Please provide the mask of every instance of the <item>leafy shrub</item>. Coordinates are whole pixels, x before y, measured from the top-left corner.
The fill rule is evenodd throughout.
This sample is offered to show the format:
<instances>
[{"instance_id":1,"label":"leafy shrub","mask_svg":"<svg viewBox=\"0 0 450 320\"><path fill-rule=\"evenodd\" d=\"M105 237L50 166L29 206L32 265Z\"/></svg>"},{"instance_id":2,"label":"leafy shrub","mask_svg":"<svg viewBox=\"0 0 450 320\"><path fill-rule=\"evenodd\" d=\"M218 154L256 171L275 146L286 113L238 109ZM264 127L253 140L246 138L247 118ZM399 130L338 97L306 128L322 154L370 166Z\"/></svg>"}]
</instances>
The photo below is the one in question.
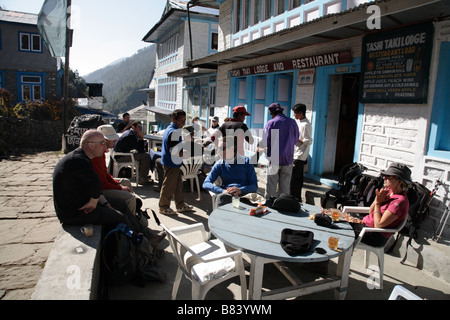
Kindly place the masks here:
<instances>
[{"instance_id":1,"label":"leafy shrub","mask_svg":"<svg viewBox=\"0 0 450 320\"><path fill-rule=\"evenodd\" d=\"M23 118L28 118L38 120L59 120L63 118L64 103L64 99L50 99L42 101L29 101L17 103L14 107L13 103L12 96L7 90L0 88L0 115L8 117ZM75 102L72 98L68 102L68 119L71 119L80 113L74 108Z\"/></svg>"},{"instance_id":2,"label":"leafy shrub","mask_svg":"<svg viewBox=\"0 0 450 320\"><path fill-rule=\"evenodd\" d=\"M0 115L8 117L13 117L14 115L12 95L11 96L10 92L2 88L0 88Z\"/></svg>"}]
</instances>

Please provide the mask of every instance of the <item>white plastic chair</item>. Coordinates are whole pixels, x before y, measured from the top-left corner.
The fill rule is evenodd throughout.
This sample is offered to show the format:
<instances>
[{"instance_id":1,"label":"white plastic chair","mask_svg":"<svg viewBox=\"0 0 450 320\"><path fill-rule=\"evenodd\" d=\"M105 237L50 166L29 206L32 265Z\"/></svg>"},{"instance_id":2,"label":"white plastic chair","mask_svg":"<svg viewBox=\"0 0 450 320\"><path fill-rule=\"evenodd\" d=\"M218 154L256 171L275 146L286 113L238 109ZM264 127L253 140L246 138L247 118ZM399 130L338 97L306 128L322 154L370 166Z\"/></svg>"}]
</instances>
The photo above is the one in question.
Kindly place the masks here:
<instances>
[{"instance_id":1,"label":"white plastic chair","mask_svg":"<svg viewBox=\"0 0 450 320\"><path fill-rule=\"evenodd\" d=\"M110 151L111 157L113 161L113 177L118 177L121 168L131 166L131 181L135 176L135 180L137 186L138 184L139 170L137 161L135 161L134 154L132 153L128 153L116 152L112 149L110 149ZM124 156L124 158L123 158L118 161L115 156Z\"/></svg>"},{"instance_id":2,"label":"white plastic chair","mask_svg":"<svg viewBox=\"0 0 450 320\"><path fill-rule=\"evenodd\" d=\"M367 232L388 232L392 233L391 237L404 228L408 218L407 216L398 227L390 229L386 228L372 228L366 227L362 229L358 237L355 242L354 247L365 250L365 268L368 268L369 262L370 252L375 253L378 259L379 275L379 289L383 289L383 283L384 261L384 255L385 247L389 242L389 238L384 246L378 247L371 246L361 242L362 239ZM368 213L370 208L366 207L354 207L351 206L343 208L343 213Z\"/></svg>"},{"instance_id":3,"label":"white plastic chair","mask_svg":"<svg viewBox=\"0 0 450 320\"><path fill-rule=\"evenodd\" d=\"M221 194L217 194L211 191L208 191L211 197L212 205L212 210L215 210L218 206L218 201L220 200ZM220 186L222 184L222 180L220 176L219 176L214 183L216 186Z\"/></svg>"},{"instance_id":4,"label":"white plastic chair","mask_svg":"<svg viewBox=\"0 0 450 320\"><path fill-rule=\"evenodd\" d=\"M396 285L390 295L388 299L389 300L401 300L401 298L403 298L407 300L424 300L418 296L400 285Z\"/></svg>"},{"instance_id":5,"label":"white plastic chair","mask_svg":"<svg viewBox=\"0 0 450 320\"><path fill-rule=\"evenodd\" d=\"M203 300L210 289L220 283L233 277L240 276L241 292L241 298L246 300L247 294L247 287L244 266L243 267L242 253L239 251L227 252L223 243L218 239L208 240L208 235L202 223L193 224L193 225L174 228L170 229L162 224L160 225L166 232L174 255L178 262L178 268L173 285L172 296L172 300L176 299L177 294L183 273L192 283L192 300ZM183 243L178 236L187 235L191 236L196 232L200 232L203 241L190 247Z\"/></svg>"},{"instance_id":6,"label":"white plastic chair","mask_svg":"<svg viewBox=\"0 0 450 320\"><path fill-rule=\"evenodd\" d=\"M183 180L190 180L190 185L192 194L194 191L193 182L196 181L196 184L198 192L198 196L197 200L200 201L201 199L200 186L198 176L200 174L200 170L203 163L202 160L203 159L200 155L199 157L194 157L186 159L183 159L183 162L181 167Z\"/></svg>"}]
</instances>

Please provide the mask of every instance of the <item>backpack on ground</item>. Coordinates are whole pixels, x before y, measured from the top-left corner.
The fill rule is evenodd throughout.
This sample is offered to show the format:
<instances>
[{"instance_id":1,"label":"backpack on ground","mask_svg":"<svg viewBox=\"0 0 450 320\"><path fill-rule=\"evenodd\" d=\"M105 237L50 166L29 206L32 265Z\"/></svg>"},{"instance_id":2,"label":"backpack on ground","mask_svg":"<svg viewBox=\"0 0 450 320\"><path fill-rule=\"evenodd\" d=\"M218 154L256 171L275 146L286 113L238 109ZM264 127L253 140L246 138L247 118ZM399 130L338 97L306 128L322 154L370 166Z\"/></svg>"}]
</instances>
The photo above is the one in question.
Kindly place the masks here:
<instances>
[{"instance_id":1,"label":"backpack on ground","mask_svg":"<svg viewBox=\"0 0 450 320\"><path fill-rule=\"evenodd\" d=\"M361 164L353 162L346 165L341 170L338 182L339 186L339 190L333 189L325 193L325 197L322 201L322 207L327 208L332 207L341 209L345 206L367 206L372 202L375 196L375 189L379 188L380 182L382 186L382 177L374 177L363 172L367 170L367 168Z\"/></svg>"},{"instance_id":2,"label":"backpack on ground","mask_svg":"<svg viewBox=\"0 0 450 320\"><path fill-rule=\"evenodd\" d=\"M153 249L148 240L140 233L134 233L132 229L123 223L120 223L104 237L102 244L102 260L105 277L106 282L110 285L122 285L131 282L138 285L144 285L147 280L155 280L166 281L166 274L162 268L157 265L157 259Z\"/></svg>"},{"instance_id":3,"label":"backpack on ground","mask_svg":"<svg viewBox=\"0 0 450 320\"><path fill-rule=\"evenodd\" d=\"M391 252L395 246L400 235L402 235L408 238L405 255L401 262L402 264L406 261L408 248L411 244L413 239L417 239L418 235L417 230L419 229L422 222L428 219L429 211L429 204L431 200L432 196L432 192L427 188L423 185L417 182L413 182L408 189L406 193L410 205L408 212L408 219L405 226L397 235L396 239L387 252Z\"/></svg>"}]
</instances>

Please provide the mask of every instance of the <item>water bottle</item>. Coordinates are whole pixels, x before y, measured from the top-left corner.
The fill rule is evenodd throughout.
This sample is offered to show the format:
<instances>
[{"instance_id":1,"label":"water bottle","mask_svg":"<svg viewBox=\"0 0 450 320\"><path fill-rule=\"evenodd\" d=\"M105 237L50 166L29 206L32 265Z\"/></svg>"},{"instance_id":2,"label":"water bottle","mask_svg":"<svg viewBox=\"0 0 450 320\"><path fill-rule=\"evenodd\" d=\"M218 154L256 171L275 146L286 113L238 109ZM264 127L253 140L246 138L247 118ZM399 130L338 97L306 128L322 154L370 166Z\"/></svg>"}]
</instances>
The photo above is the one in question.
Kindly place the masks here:
<instances>
[{"instance_id":1,"label":"water bottle","mask_svg":"<svg viewBox=\"0 0 450 320\"><path fill-rule=\"evenodd\" d=\"M121 230L124 234L131 238L133 237L133 231L130 227L123 223L119 223L117 226L117 229Z\"/></svg>"}]
</instances>

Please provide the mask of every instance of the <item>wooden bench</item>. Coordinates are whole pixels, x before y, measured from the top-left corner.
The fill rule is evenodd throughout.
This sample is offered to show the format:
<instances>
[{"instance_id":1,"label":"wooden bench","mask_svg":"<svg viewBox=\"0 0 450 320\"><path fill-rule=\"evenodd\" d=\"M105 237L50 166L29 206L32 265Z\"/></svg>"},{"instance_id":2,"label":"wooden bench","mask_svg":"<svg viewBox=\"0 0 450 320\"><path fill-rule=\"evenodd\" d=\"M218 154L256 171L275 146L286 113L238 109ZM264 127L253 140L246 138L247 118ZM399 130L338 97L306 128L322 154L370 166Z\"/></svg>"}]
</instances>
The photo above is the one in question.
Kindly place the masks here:
<instances>
[{"instance_id":1,"label":"wooden bench","mask_svg":"<svg viewBox=\"0 0 450 320\"><path fill-rule=\"evenodd\" d=\"M31 298L33 300L95 300L97 297L100 273L100 259L101 237L102 229L101 225L94 225L94 235L91 237L86 237L80 230L81 226L70 225L72 226L63 225L55 241L39 281Z\"/></svg>"}]
</instances>

